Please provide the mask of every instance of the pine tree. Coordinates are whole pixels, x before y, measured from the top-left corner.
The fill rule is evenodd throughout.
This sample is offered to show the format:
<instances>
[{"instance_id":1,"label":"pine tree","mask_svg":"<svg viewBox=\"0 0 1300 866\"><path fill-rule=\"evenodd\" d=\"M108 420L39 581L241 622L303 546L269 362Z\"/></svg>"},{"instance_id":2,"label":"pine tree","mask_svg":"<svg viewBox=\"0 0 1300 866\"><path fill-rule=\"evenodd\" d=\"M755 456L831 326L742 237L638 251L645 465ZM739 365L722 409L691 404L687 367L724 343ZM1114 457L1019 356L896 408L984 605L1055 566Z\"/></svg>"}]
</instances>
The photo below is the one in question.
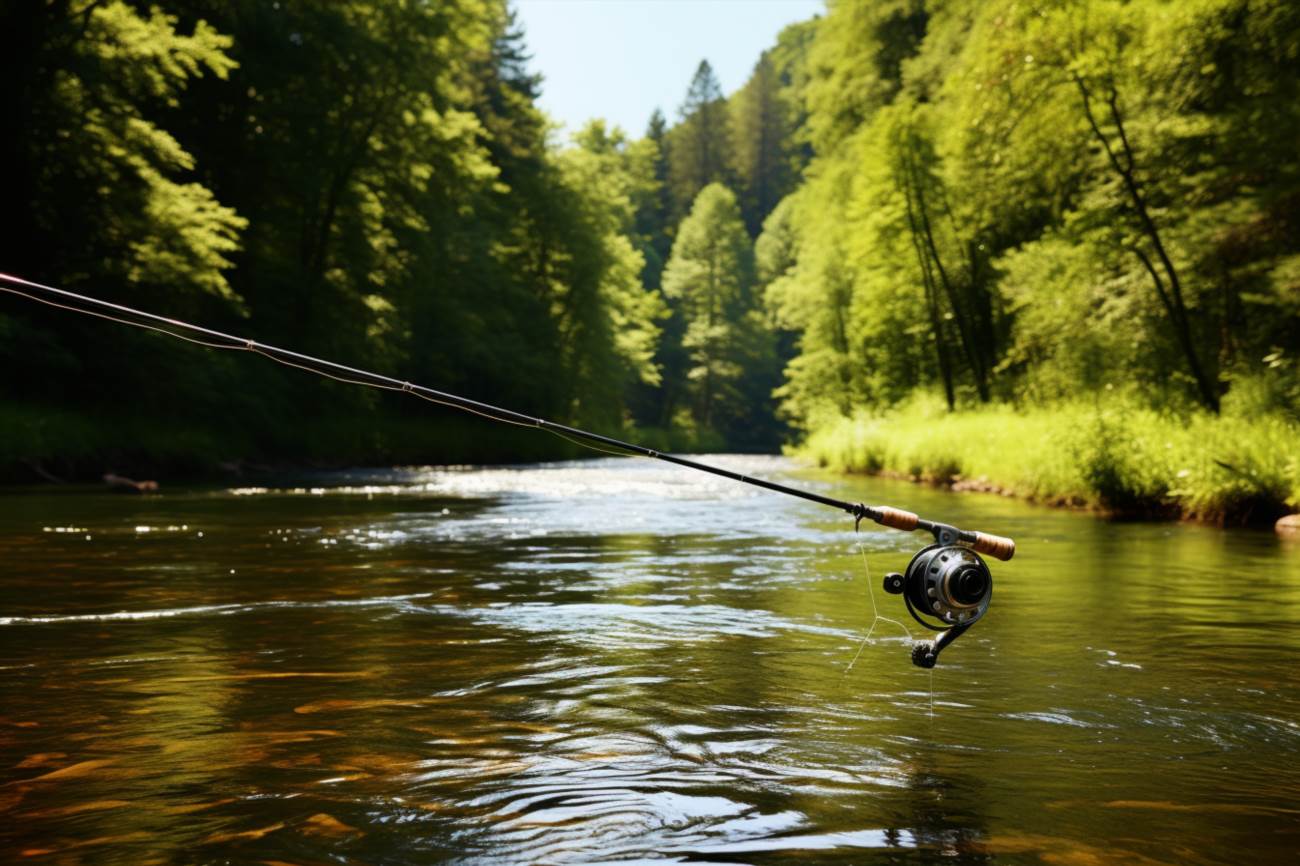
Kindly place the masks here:
<instances>
[{"instance_id":1,"label":"pine tree","mask_svg":"<svg viewBox=\"0 0 1300 866\"><path fill-rule=\"evenodd\" d=\"M788 148L792 138L786 107L780 95L780 81L769 52L763 52L749 80L732 102L732 126L734 146L734 167L741 191L741 206L746 225L753 237L760 232L763 221L781 199L790 191L793 179Z\"/></svg>"},{"instance_id":2,"label":"pine tree","mask_svg":"<svg viewBox=\"0 0 1300 866\"><path fill-rule=\"evenodd\" d=\"M643 280L647 287L659 289L662 271L671 247L672 235L671 202L669 188L669 161L666 119L657 107L650 118L644 141L653 147L649 194L640 201L636 216L636 229L641 238L646 264Z\"/></svg>"},{"instance_id":3,"label":"pine tree","mask_svg":"<svg viewBox=\"0 0 1300 866\"><path fill-rule=\"evenodd\" d=\"M742 221L735 195L722 184L713 183L701 190L688 217L681 223L664 276L663 291L674 302L686 328L681 342L691 361L687 374L696 423L707 429L721 429L729 426L728 422L744 414L744 394L740 384L761 340L754 335L761 331L752 297L753 259L749 238Z\"/></svg>"},{"instance_id":4,"label":"pine tree","mask_svg":"<svg viewBox=\"0 0 1300 866\"><path fill-rule=\"evenodd\" d=\"M711 182L728 183L731 146L726 104L720 84L707 60L702 60L693 77L684 102L679 110L680 122L670 133L669 165L674 217L681 218L691 206L699 192Z\"/></svg>"}]
</instances>

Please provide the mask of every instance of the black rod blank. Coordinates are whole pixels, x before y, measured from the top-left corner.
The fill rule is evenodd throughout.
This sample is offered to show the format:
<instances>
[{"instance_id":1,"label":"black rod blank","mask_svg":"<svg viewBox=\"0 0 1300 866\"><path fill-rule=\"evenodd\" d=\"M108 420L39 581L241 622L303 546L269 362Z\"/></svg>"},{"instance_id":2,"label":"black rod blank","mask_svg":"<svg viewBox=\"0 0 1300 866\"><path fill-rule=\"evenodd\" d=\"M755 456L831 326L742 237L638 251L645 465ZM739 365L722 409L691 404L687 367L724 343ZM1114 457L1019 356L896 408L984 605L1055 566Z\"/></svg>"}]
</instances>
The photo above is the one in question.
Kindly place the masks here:
<instances>
[{"instance_id":1,"label":"black rod blank","mask_svg":"<svg viewBox=\"0 0 1300 866\"><path fill-rule=\"evenodd\" d=\"M724 468L665 453L643 446L379 374L228 334L181 321L0 273L0 282L8 283L11 287L0 286L1 290L77 312L109 318L126 324L157 330L184 339L191 339L168 329L174 329L201 336L196 342L213 347L257 352L281 362L326 375L331 371L346 375L348 381L400 391L408 391L434 401L507 423L534 427L708 473L845 511L859 521L865 518L880 524L907 531L919 528L935 532L946 525L920 519L916 514L884 506L870 506L846 501L735 472ZM1004 559L1010 559L1015 549L1012 540L980 533L957 530L958 536L977 550ZM93 308L86 309L60 302L72 302ZM46 300L33 292L42 293L52 300ZM130 321L120 316L132 317L138 321Z\"/></svg>"}]
</instances>

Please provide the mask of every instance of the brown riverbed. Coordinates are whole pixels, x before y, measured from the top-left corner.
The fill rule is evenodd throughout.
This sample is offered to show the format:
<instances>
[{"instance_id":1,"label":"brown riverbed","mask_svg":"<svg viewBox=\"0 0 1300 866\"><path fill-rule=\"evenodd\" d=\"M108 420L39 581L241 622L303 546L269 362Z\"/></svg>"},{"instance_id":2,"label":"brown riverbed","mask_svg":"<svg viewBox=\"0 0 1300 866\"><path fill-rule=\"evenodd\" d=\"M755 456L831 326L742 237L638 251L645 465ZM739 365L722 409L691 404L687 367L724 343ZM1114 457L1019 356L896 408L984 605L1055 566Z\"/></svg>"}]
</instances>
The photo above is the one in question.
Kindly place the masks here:
<instances>
[{"instance_id":1,"label":"brown riverbed","mask_svg":"<svg viewBox=\"0 0 1300 866\"><path fill-rule=\"evenodd\" d=\"M1017 559L995 567L991 613L945 653L933 676L908 664L909 637L883 622L850 670L873 613L903 619L901 607L877 588L884 571L901 568L924 538L883 530L861 533L835 512L649 462L604 460L521 468L380 471L322 476L271 488L166 490L156 498L11 490L0 506L0 859L28 862L552 863L589 861L1226 864L1287 861L1300 844L1300 548L1269 533L1180 524L1115 524L996 496L962 495L880 479L838 479L773 458L721 458L741 471L792 480L840 497L888 503L1018 539Z\"/></svg>"}]
</instances>

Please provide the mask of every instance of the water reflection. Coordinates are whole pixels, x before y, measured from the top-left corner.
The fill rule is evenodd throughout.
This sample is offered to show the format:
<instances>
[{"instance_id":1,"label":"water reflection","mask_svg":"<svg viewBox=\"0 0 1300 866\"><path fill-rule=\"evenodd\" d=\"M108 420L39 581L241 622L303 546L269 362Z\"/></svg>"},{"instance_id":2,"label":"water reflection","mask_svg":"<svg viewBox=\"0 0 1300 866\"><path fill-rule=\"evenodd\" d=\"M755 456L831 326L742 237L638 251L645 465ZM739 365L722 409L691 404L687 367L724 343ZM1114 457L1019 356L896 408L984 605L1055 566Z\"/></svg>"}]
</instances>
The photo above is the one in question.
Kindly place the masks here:
<instances>
[{"instance_id":1,"label":"water reflection","mask_svg":"<svg viewBox=\"0 0 1300 866\"><path fill-rule=\"evenodd\" d=\"M794 480L846 498L886 501L1018 537L1019 558L995 569L994 609L930 674L908 665L908 638L893 626L879 628L849 671L876 602L891 617L878 578L903 565L920 538L884 531L853 534L835 513L648 462L590 461L558 466L483 470L407 469L311 478L280 488L188 492L149 499L23 494L0 505L0 848L37 862L199 860L363 863L669 861L711 862L1226 863L1283 859L1297 847L1300 731L1294 660L1300 640L1300 551L1267 535L1168 525L1114 525L1005 500L797 472ZM775 458L723 458L740 471L777 476L793 469Z\"/></svg>"}]
</instances>

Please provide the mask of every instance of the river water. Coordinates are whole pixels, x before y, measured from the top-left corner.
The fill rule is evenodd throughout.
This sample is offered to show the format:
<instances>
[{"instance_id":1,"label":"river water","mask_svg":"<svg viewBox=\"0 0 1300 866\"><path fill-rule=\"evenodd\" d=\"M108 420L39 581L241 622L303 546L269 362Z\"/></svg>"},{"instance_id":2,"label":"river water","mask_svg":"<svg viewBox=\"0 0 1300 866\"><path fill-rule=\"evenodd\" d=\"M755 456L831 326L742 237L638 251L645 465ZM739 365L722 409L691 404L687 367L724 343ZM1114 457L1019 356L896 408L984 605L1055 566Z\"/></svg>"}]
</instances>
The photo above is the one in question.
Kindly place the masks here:
<instances>
[{"instance_id":1,"label":"river water","mask_svg":"<svg viewBox=\"0 0 1300 866\"><path fill-rule=\"evenodd\" d=\"M301 487L183 490L150 497L11 490L0 506L0 860L40 863L556 863L605 861L1088 864L1290 863L1300 843L1300 548L1269 533L1166 524L1117 524L986 495L957 495L896 482L837 478L769 457L716 457L720 464L850 499L893 504L959 525L1016 537L1017 559L993 565L995 588L990 614L944 653L934 673L912 667L903 627L882 621L862 647L873 613L906 621L900 601L879 589L884 572L901 569L925 538L872 527L855 536L850 519L829 509L650 461L608 459L517 468L394 469L313 477Z\"/></svg>"}]
</instances>

